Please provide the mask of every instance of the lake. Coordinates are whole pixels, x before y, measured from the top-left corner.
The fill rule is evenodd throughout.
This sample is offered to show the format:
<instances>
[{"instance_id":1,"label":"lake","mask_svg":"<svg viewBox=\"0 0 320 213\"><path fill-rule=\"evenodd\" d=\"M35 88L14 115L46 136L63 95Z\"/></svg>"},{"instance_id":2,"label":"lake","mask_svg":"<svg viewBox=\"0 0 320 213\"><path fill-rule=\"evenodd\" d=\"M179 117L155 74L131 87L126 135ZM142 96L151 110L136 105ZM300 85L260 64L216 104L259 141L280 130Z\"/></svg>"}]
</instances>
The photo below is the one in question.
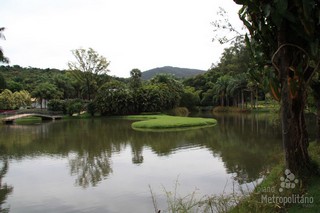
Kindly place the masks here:
<instances>
[{"instance_id":1,"label":"lake","mask_svg":"<svg viewBox=\"0 0 320 213\"><path fill-rule=\"evenodd\" d=\"M187 131L165 132L145 132L132 130L130 125L133 121L112 118L80 119L65 120L31 125L0 125L1 187L2 209L8 208L12 212L34 213L39 212L104 212L117 213L134 212L145 213L154 212L151 196L150 187L156 196L159 209L166 209L166 203L165 190L174 192L176 181L178 184L177 191L182 197L195 191L199 196L226 193L230 192L239 185L249 185L258 181L267 173L282 149L279 121L276 115L267 114L201 115L207 117L214 117L219 121L217 126Z\"/></svg>"}]
</instances>

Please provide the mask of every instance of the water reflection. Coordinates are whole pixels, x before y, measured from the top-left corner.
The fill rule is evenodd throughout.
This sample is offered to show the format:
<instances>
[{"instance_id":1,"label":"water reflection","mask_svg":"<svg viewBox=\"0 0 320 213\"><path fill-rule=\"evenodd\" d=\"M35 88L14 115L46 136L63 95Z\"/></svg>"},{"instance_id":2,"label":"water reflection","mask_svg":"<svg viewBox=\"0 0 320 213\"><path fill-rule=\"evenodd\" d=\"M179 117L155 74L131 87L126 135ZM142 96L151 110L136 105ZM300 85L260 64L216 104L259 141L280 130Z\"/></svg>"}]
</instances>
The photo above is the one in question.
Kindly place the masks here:
<instances>
[{"instance_id":1,"label":"water reflection","mask_svg":"<svg viewBox=\"0 0 320 213\"><path fill-rule=\"evenodd\" d=\"M85 188L89 186L95 186L102 180L108 176L112 171L110 164L110 154L104 151L95 154L87 152L75 154L75 156L71 157L69 160L71 175L76 175L77 177L75 183L76 185L81 186Z\"/></svg>"},{"instance_id":2,"label":"water reflection","mask_svg":"<svg viewBox=\"0 0 320 213\"><path fill-rule=\"evenodd\" d=\"M13 187L11 186L9 186L5 183L3 183L3 179L8 171L9 165L8 159L6 158L2 158L1 161L2 166L0 170L0 212L9 212L9 208L3 208L3 206L6 202L6 200L9 194L11 194L13 190ZM2 148L4 147L0 147ZM4 149L0 149L2 150Z\"/></svg>"},{"instance_id":3,"label":"water reflection","mask_svg":"<svg viewBox=\"0 0 320 213\"><path fill-rule=\"evenodd\" d=\"M235 174L235 178L240 184L253 181L263 176L275 161L277 154L281 152L281 133L279 129L279 121L277 115L269 114L246 114L224 115L215 114L214 117L222 124L217 126L218 130L216 133L218 143L214 144L216 149L220 151L220 155L222 158L228 171Z\"/></svg>"},{"instance_id":4,"label":"water reflection","mask_svg":"<svg viewBox=\"0 0 320 213\"><path fill-rule=\"evenodd\" d=\"M112 119L107 118L103 119L60 121L33 126L21 126L17 125L0 127L0 134L4 136L4 140L1 140L0 145L4 147L3 157L21 159L26 157L42 155L57 155L68 159L71 176L75 176L75 184L82 187L95 186L112 173L112 155L119 153L127 147L131 146L132 164L141 165L148 160L143 157L144 149L149 148L159 156L169 156L177 150L190 147L200 146L211 151L213 156L221 158L228 172L234 174L235 178L239 183L250 182L261 177L272 163L276 152L281 152L281 137L277 122L277 116L273 116L261 114L238 114L234 115L214 115L218 120L218 125L214 127L178 132L143 132L131 130L131 121Z\"/></svg>"}]
</instances>

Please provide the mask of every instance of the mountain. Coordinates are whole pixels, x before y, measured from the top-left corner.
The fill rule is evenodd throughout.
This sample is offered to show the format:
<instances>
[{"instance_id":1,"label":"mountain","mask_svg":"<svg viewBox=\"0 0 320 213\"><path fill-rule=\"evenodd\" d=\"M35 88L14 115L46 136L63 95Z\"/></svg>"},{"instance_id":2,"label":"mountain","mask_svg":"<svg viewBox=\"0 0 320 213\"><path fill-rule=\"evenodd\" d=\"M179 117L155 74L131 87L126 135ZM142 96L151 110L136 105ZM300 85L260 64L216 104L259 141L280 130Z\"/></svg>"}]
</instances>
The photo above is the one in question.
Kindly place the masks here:
<instances>
[{"instance_id":1,"label":"mountain","mask_svg":"<svg viewBox=\"0 0 320 213\"><path fill-rule=\"evenodd\" d=\"M164 66L166 67L160 67L152 69L142 72L142 79L144 80L148 80L152 78L156 75L161 73L170 74L174 75L176 78L186 78L191 77L196 75L205 73L205 71L203 70L194 69L184 68L173 67L169 66Z\"/></svg>"}]
</instances>

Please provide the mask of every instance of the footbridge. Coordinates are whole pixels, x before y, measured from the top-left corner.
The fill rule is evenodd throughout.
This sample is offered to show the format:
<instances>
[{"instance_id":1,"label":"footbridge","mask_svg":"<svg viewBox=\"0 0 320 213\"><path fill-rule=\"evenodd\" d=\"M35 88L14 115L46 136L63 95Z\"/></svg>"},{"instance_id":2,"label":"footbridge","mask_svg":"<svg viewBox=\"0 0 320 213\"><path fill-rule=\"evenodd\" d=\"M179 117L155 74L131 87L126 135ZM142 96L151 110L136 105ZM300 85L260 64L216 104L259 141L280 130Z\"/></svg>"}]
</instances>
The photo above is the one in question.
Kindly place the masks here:
<instances>
[{"instance_id":1,"label":"footbridge","mask_svg":"<svg viewBox=\"0 0 320 213\"><path fill-rule=\"evenodd\" d=\"M13 124L16 119L27 117L39 117L43 119L41 120L57 120L62 118L62 116L60 115L52 115L36 113L25 113L23 114L19 114L13 115L6 117L2 118L1 121L5 124Z\"/></svg>"}]
</instances>

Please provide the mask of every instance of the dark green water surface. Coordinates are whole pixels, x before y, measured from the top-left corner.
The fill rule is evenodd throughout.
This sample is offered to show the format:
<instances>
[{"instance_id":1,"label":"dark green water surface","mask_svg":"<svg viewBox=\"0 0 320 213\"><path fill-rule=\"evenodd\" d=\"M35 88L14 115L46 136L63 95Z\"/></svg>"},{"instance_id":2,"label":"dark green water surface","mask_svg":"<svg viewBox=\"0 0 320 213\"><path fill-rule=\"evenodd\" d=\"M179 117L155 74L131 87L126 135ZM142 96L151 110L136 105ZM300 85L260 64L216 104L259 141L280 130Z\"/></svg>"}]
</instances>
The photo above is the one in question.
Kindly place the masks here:
<instances>
[{"instance_id":1,"label":"dark green water surface","mask_svg":"<svg viewBox=\"0 0 320 213\"><path fill-rule=\"evenodd\" d=\"M173 190L175 181L179 181L178 194L185 195L196 190L199 196L207 194L217 194L231 191L235 184L240 184L250 183L261 179L275 161L275 157L281 150L281 136L277 116L265 114L214 115L218 121L218 126L179 132L143 132L132 130L130 126L132 121L106 118L81 120L65 120L33 125L0 125L0 152L1 208L6 208L11 212L31 213L42 212L107 212L114 213L137 212L141 213L153 212L153 208L149 185L157 196L159 209L166 209L164 193L164 188L169 191Z\"/></svg>"}]
</instances>

